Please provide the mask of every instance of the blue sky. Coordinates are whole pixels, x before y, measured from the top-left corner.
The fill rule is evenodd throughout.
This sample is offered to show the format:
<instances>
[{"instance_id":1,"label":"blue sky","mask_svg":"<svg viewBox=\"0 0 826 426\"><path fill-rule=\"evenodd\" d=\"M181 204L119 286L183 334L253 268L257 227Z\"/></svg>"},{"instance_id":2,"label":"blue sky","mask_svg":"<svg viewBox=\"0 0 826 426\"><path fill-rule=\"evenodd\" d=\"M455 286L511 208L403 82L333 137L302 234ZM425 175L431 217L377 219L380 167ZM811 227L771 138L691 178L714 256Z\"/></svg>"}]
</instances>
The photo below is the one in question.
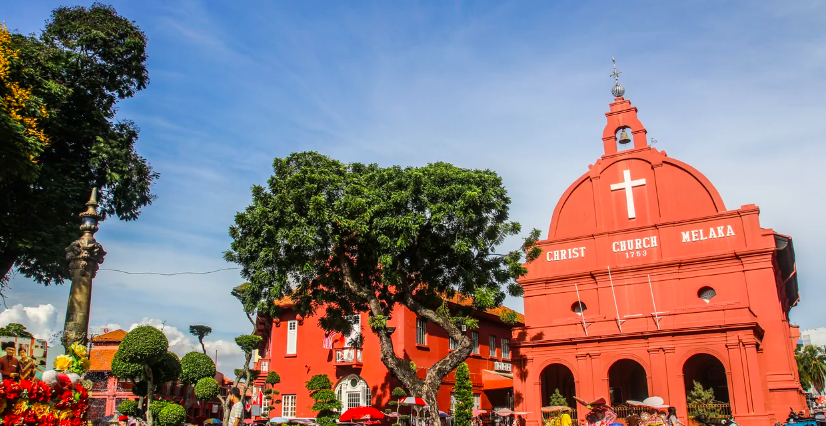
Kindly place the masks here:
<instances>
[{"instance_id":1,"label":"blue sky","mask_svg":"<svg viewBox=\"0 0 826 426\"><path fill-rule=\"evenodd\" d=\"M512 216L527 228L547 229L556 201L569 184L602 154L601 134L610 97L611 56L616 56L624 85L657 147L701 170L717 187L729 209L752 203L760 205L762 225L794 237L803 300L792 312L792 320L805 328L826 325L818 314L826 298L818 287L826 275L816 266L826 229L820 220L824 206L820 160L826 152L820 127L826 112L822 99L826 89L826 3L817 1L563 2L411 2L227 2L205 1L114 2L115 8L147 32L151 85L120 105L120 116L136 121L142 130L138 149L162 175L155 189L159 199L134 223L106 221L97 236L109 253L103 267L131 271L203 271L228 267L220 254L230 246L227 230L235 213L250 203L249 186L264 183L271 173L272 158L312 149L342 160L412 165L444 160L464 167L489 168L501 174L512 198ZM241 361L230 339L252 329L228 290L242 281L235 270L200 276L140 276L101 271L95 281L92 324L128 327L139 322L162 323L180 351L194 345L182 332L189 324L206 323L215 329L210 348L219 351L219 368L225 371ZM43 335L62 328L68 285L44 288L16 276L8 293L7 306L20 305L0 314L0 323L20 319ZM11 29L35 33L59 1L5 2L1 17ZM521 299L506 304L521 310Z\"/></svg>"}]
</instances>

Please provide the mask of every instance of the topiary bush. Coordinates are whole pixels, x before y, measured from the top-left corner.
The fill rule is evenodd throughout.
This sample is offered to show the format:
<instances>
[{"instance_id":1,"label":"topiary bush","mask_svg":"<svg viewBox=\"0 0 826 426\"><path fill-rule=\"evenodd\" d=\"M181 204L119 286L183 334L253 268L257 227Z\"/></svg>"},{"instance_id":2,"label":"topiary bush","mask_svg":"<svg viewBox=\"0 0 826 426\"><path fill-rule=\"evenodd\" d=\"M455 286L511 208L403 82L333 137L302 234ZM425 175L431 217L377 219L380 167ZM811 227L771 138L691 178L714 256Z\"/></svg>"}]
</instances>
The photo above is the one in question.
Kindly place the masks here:
<instances>
[{"instance_id":1,"label":"topiary bush","mask_svg":"<svg viewBox=\"0 0 826 426\"><path fill-rule=\"evenodd\" d=\"M137 416L138 412L138 402L135 400L123 400L116 410L122 415L131 416Z\"/></svg>"},{"instance_id":2,"label":"topiary bush","mask_svg":"<svg viewBox=\"0 0 826 426\"><path fill-rule=\"evenodd\" d=\"M149 405L149 410L152 414L155 419L165 407L171 404L170 402L163 400L152 400Z\"/></svg>"},{"instance_id":3,"label":"topiary bush","mask_svg":"<svg viewBox=\"0 0 826 426\"><path fill-rule=\"evenodd\" d=\"M114 376L120 379L130 379L142 377L144 374L144 368L142 364L123 361L123 354L119 349L113 357L111 365L111 371Z\"/></svg>"},{"instance_id":4,"label":"topiary bush","mask_svg":"<svg viewBox=\"0 0 826 426\"><path fill-rule=\"evenodd\" d=\"M311 377L305 384L306 389L310 391L310 397L315 401L310 410L318 412L316 419L319 426L333 426L336 424L335 420L337 416L336 411L341 409L342 405L334 391L332 389L332 383L326 374L320 374Z\"/></svg>"},{"instance_id":5,"label":"topiary bush","mask_svg":"<svg viewBox=\"0 0 826 426\"><path fill-rule=\"evenodd\" d=\"M265 381L266 384L272 385L279 384L281 381L280 375L276 372L272 371L267 374Z\"/></svg>"},{"instance_id":6,"label":"topiary bush","mask_svg":"<svg viewBox=\"0 0 826 426\"><path fill-rule=\"evenodd\" d=\"M185 354L181 361L182 371L180 377L180 381L186 384L195 384L204 378L213 378L216 374L216 368L212 359L207 355L197 352L192 352Z\"/></svg>"},{"instance_id":7,"label":"topiary bush","mask_svg":"<svg viewBox=\"0 0 826 426\"><path fill-rule=\"evenodd\" d=\"M119 346L118 352L122 352L122 360L127 362L152 364L167 353L168 345L168 340L164 334L156 328L148 325L138 327L127 333Z\"/></svg>"},{"instance_id":8,"label":"topiary bush","mask_svg":"<svg viewBox=\"0 0 826 426\"><path fill-rule=\"evenodd\" d=\"M220 391L220 387L217 381L212 377L206 377L199 380L195 386L194 391L196 398L201 401L207 401L211 400L215 398L219 395Z\"/></svg>"},{"instance_id":9,"label":"topiary bush","mask_svg":"<svg viewBox=\"0 0 826 426\"><path fill-rule=\"evenodd\" d=\"M158 426L180 426L186 419L186 412L183 406L176 404L172 404L170 403L161 410L157 417L157 422Z\"/></svg>"},{"instance_id":10,"label":"topiary bush","mask_svg":"<svg viewBox=\"0 0 826 426\"><path fill-rule=\"evenodd\" d=\"M148 384L144 381L139 381L141 382L136 382L132 387L132 393L137 396L142 397L143 397L147 396Z\"/></svg>"},{"instance_id":11,"label":"topiary bush","mask_svg":"<svg viewBox=\"0 0 826 426\"><path fill-rule=\"evenodd\" d=\"M171 352L167 352L164 356L159 359L152 367L153 375L153 381L158 384L178 380L182 370L181 364L177 355Z\"/></svg>"},{"instance_id":12,"label":"topiary bush","mask_svg":"<svg viewBox=\"0 0 826 426\"><path fill-rule=\"evenodd\" d=\"M235 338L236 344L246 353L250 353L259 347L263 337L256 335L242 335Z\"/></svg>"}]
</instances>

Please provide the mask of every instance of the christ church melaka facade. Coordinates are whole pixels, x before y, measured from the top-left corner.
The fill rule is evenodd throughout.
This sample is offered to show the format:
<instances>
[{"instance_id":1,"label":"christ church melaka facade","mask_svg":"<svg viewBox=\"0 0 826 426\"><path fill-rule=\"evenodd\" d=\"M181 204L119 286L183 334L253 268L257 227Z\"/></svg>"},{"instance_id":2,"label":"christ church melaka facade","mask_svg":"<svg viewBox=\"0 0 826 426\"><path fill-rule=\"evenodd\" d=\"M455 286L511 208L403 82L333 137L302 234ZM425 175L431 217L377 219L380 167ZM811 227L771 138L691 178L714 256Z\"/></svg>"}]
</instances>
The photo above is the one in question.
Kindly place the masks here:
<instances>
[{"instance_id":1,"label":"christ church melaka facade","mask_svg":"<svg viewBox=\"0 0 826 426\"><path fill-rule=\"evenodd\" d=\"M519 281L524 289L525 326L514 330L514 346L520 362L514 362L514 396L517 411L530 411L528 424L535 426L541 421L540 408L546 405L557 388L573 408L573 395L589 401L603 396L616 408L628 401L657 395L676 408L683 423L687 423L687 397L695 382L714 390L717 411L729 411L741 425L768 425L785 419L789 409L803 410L806 406L793 355L800 331L789 322L789 311L799 300L794 252L791 238L760 226L758 206L748 205L729 211L712 183L696 169L648 145L645 129L637 117L637 108L624 98L624 89L617 83L603 135L604 155L563 193L554 211L547 239L539 242L542 257L527 265L529 273Z\"/></svg>"}]
</instances>

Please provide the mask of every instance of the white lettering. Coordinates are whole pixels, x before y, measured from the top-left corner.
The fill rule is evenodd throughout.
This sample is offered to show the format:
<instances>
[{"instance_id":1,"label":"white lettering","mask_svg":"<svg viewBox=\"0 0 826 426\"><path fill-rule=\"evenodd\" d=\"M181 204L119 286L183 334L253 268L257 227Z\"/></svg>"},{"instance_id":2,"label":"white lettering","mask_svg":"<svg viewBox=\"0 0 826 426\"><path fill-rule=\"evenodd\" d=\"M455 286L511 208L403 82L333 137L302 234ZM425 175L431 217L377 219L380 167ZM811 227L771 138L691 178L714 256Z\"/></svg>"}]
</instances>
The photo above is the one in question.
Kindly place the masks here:
<instances>
[{"instance_id":1,"label":"white lettering","mask_svg":"<svg viewBox=\"0 0 826 426\"><path fill-rule=\"evenodd\" d=\"M680 231L681 235L682 243L684 243L729 237L734 236L735 233L731 225L723 225L721 226L711 227L707 228L708 232L707 237L705 233L705 229L698 229L687 231Z\"/></svg>"},{"instance_id":2,"label":"white lettering","mask_svg":"<svg viewBox=\"0 0 826 426\"><path fill-rule=\"evenodd\" d=\"M650 237L646 237L642 239L642 244L644 249L650 248Z\"/></svg>"},{"instance_id":3,"label":"white lettering","mask_svg":"<svg viewBox=\"0 0 826 426\"><path fill-rule=\"evenodd\" d=\"M691 231L692 241L698 241L698 230L693 230Z\"/></svg>"},{"instance_id":4,"label":"white lettering","mask_svg":"<svg viewBox=\"0 0 826 426\"><path fill-rule=\"evenodd\" d=\"M657 247L657 238L656 236L652 236L651 239L651 247Z\"/></svg>"},{"instance_id":5,"label":"white lettering","mask_svg":"<svg viewBox=\"0 0 826 426\"><path fill-rule=\"evenodd\" d=\"M559 252L560 254L559 256L560 260L566 260L566 251L564 250L562 250Z\"/></svg>"},{"instance_id":6,"label":"white lettering","mask_svg":"<svg viewBox=\"0 0 826 426\"><path fill-rule=\"evenodd\" d=\"M582 257L585 257L585 247L580 247L579 249Z\"/></svg>"},{"instance_id":7,"label":"white lettering","mask_svg":"<svg viewBox=\"0 0 826 426\"><path fill-rule=\"evenodd\" d=\"M642 240L640 239L635 239L635 247L638 251L639 250L642 248Z\"/></svg>"},{"instance_id":8,"label":"white lettering","mask_svg":"<svg viewBox=\"0 0 826 426\"><path fill-rule=\"evenodd\" d=\"M560 260L559 251L557 250L555 251L554 252L554 260L556 261Z\"/></svg>"},{"instance_id":9,"label":"white lettering","mask_svg":"<svg viewBox=\"0 0 826 426\"><path fill-rule=\"evenodd\" d=\"M710 228L709 230L709 234L708 238L710 239L717 238L717 236L715 232L714 228Z\"/></svg>"},{"instance_id":10,"label":"white lettering","mask_svg":"<svg viewBox=\"0 0 826 426\"><path fill-rule=\"evenodd\" d=\"M690 231L683 231L685 232L681 232L682 236L682 241L683 243L690 242Z\"/></svg>"},{"instance_id":11,"label":"white lettering","mask_svg":"<svg viewBox=\"0 0 826 426\"><path fill-rule=\"evenodd\" d=\"M627 251L626 245L626 241L623 240L619 242L620 246L620 251Z\"/></svg>"},{"instance_id":12,"label":"white lettering","mask_svg":"<svg viewBox=\"0 0 826 426\"><path fill-rule=\"evenodd\" d=\"M703 235L703 231L701 228L699 231L700 236L700 240L705 240L708 238Z\"/></svg>"},{"instance_id":13,"label":"white lettering","mask_svg":"<svg viewBox=\"0 0 826 426\"><path fill-rule=\"evenodd\" d=\"M724 235L724 231L723 233L724 227L725 226L718 226L717 229L717 234L719 237L723 237Z\"/></svg>"},{"instance_id":14,"label":"white lettering","mask_svg":"<svg viewBox=\"0 0 826 426\"><path fill-rule=\"evenodd\" d=\"M731 225L728 225L727 230L726 236L734 236L735 234Z\"/></svg>"},{"instance_id":15,"label":"white lettering","mask_svg":"<svg viewBox=\"0 0 826 426\"><path fill-rule=\"evenodd\" d=\"M620 251L619 242L616 242L616 241L612 243L612 248L615 253Z\"/></svg>"},{"instance_id":16,"label":"white lettering","mask_svg":"<svg viewBox=\"0 0 826 426\"><path fill-rule=\"evenodd\" d=\"M573 248L572 251L573 258L577 258L579 257L578 248Z\"/></svg>"},{"instance_id":17,"label":"white lettering","mask_svg":"<svg viewBox=\"0 0 826 426\"><path fill-rule=\"evenodd\" d=\"M556 261L569 260L579 258L585 256L585 247L575 247L571 248L556 250L550 250L546 252L546 261L551 262Z\"/></svg>"}]
</instances>

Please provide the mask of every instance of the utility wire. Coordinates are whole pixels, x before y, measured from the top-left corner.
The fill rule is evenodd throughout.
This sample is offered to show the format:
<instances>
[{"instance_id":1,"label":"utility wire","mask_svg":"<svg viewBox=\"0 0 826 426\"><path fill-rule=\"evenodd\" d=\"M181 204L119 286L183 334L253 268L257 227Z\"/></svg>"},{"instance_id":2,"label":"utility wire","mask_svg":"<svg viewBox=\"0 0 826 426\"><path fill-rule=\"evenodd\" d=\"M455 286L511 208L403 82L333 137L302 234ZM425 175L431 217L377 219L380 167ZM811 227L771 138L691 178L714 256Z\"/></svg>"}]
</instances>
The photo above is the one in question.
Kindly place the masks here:
<instances>
[{"instance_id":1,"label":"utility wire","mask_svg":"<svg viewBox=\"0 0 826 426\"><path fill-rule=\"evenodd\" d=\"M187 275L201 275L210 274L223 271L232 270L238 270L242 268L236 267L229 267L210 271L198 272L189 271L181 272L166 273L154 272L137 272L125 271L117 269L101 268L98 270L102 271L109 271L122 273L132 275L157 275L164 276Z\"/></svg>"}]
</instances>

